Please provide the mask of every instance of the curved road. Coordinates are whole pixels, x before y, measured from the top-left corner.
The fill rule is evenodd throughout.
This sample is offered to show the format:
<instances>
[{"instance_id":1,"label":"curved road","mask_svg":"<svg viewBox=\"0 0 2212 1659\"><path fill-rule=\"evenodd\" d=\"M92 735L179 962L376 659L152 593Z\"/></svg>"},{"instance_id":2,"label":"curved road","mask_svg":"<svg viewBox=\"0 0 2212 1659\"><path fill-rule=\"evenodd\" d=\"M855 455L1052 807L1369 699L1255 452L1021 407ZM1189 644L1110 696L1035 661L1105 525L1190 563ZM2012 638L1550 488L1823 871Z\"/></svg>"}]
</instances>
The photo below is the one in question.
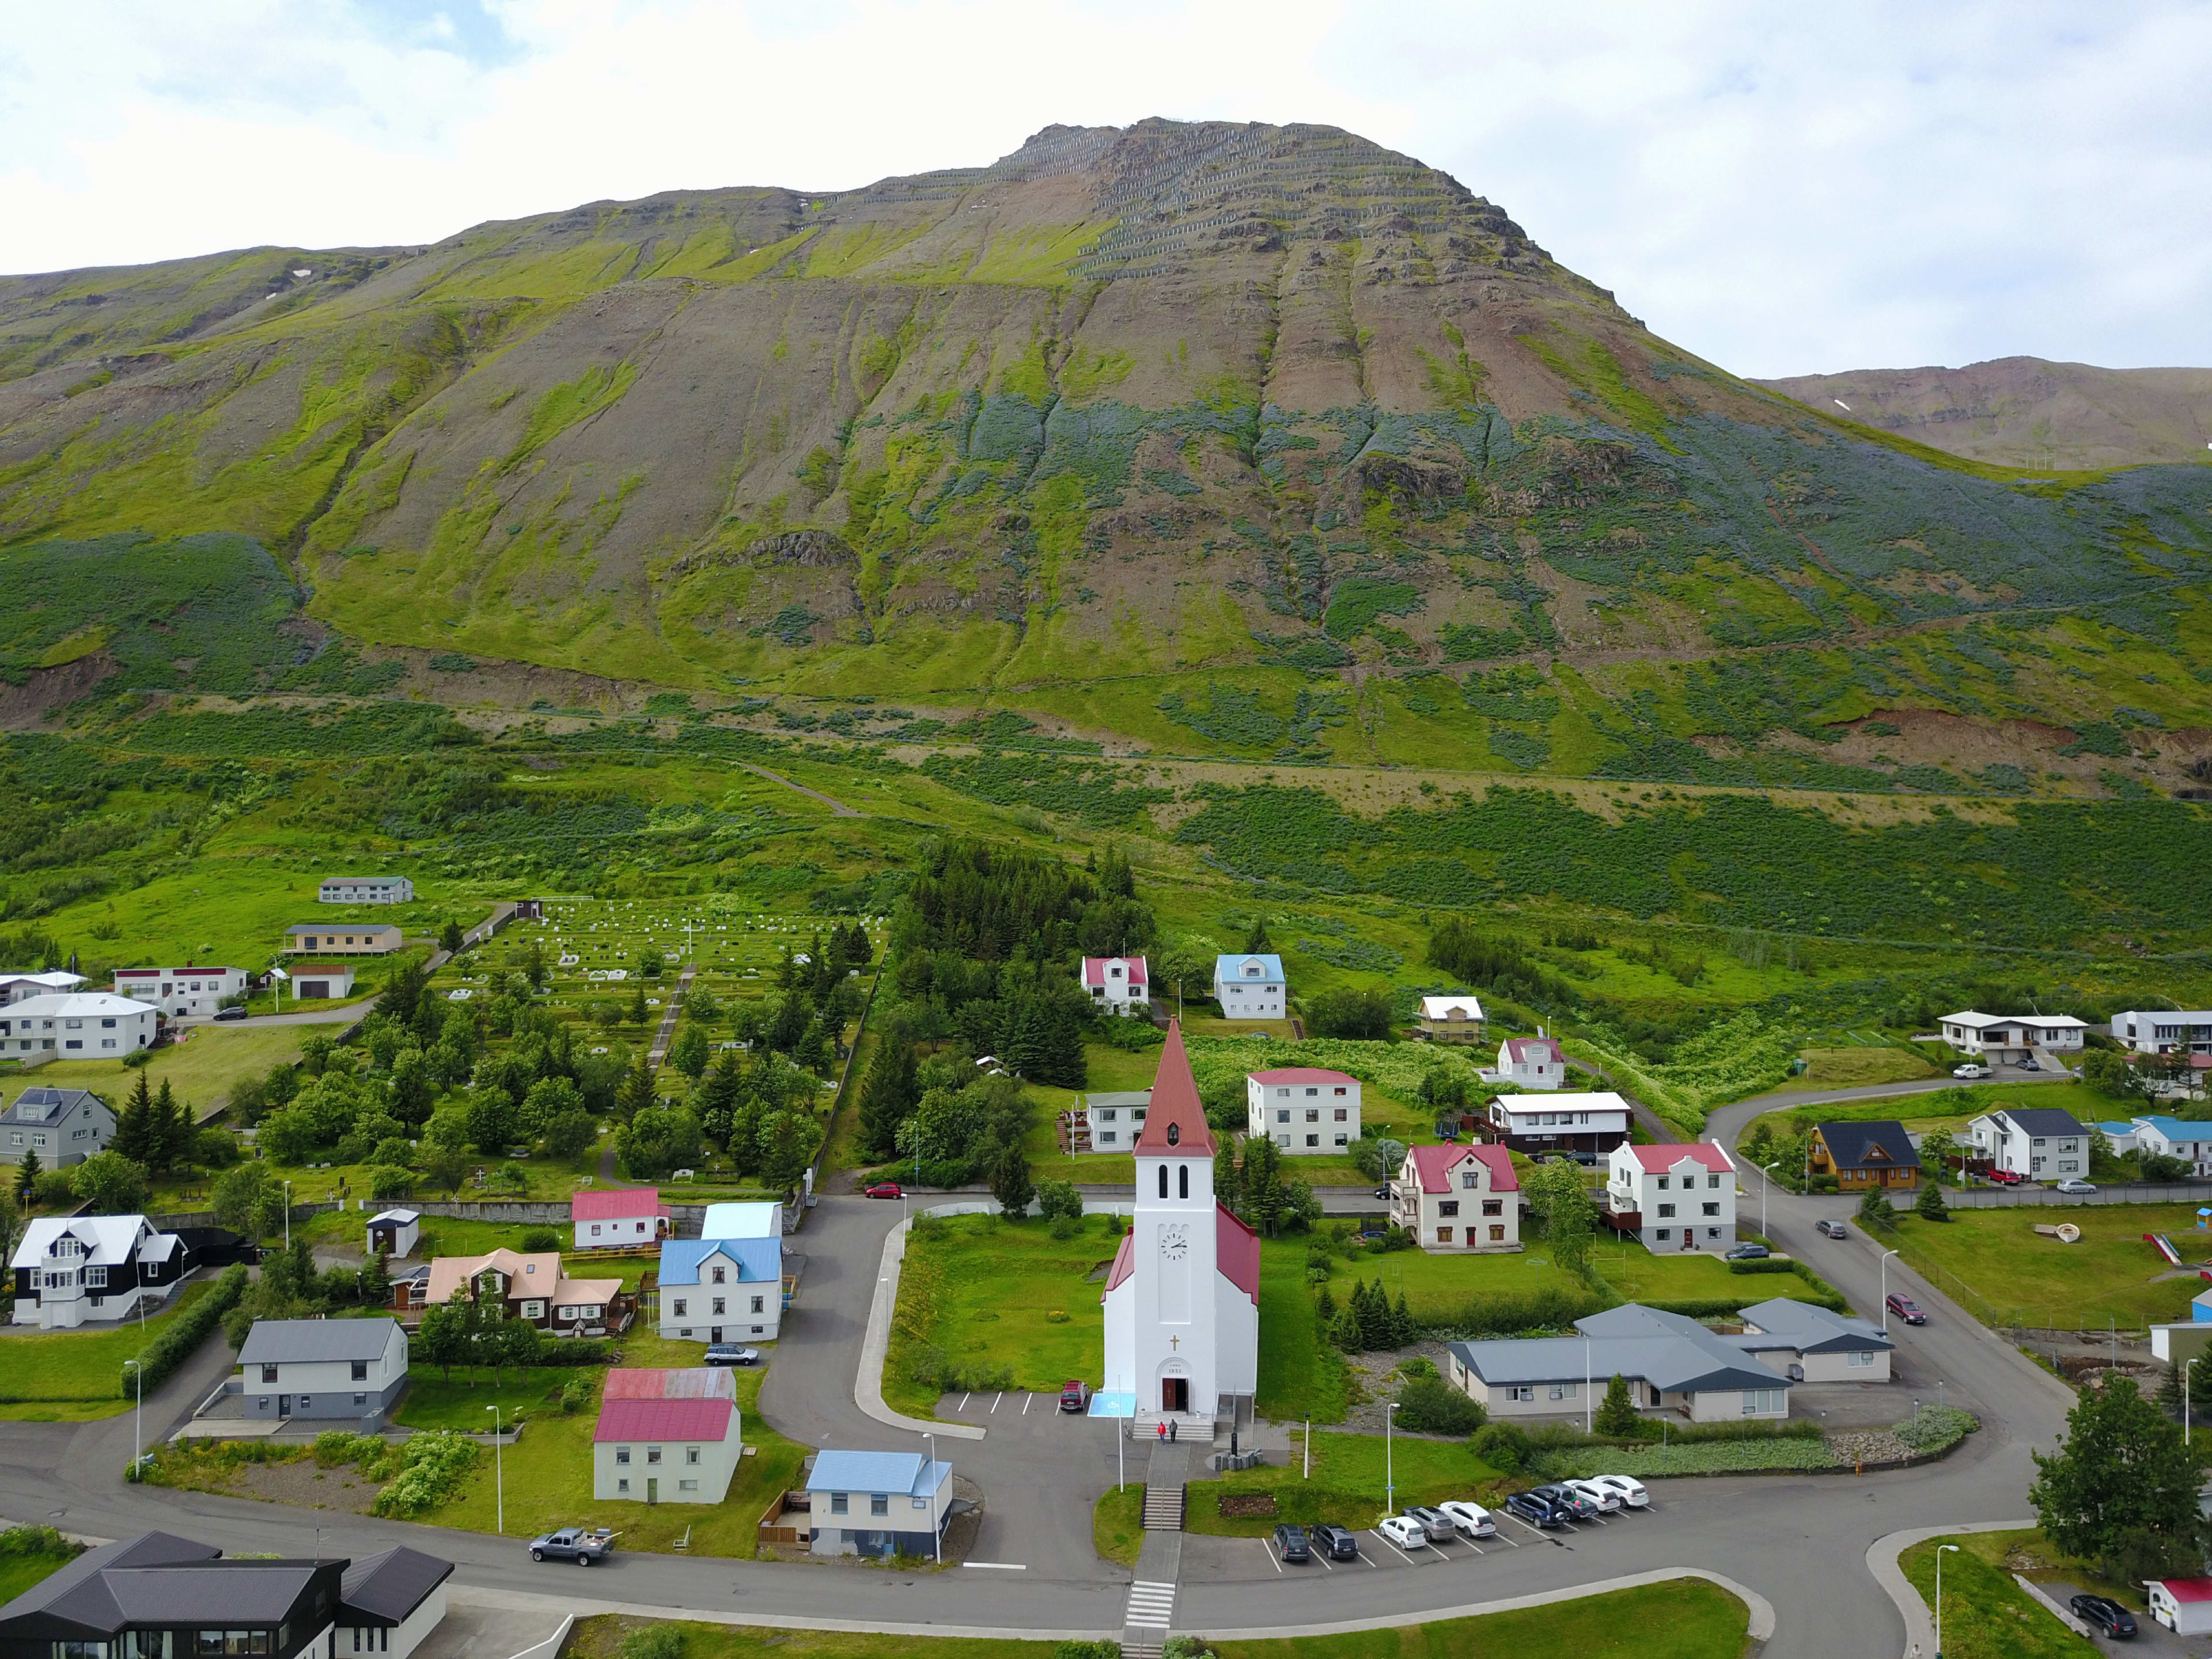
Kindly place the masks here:
<instances>
[{"instance_id":1,"label":"curved road","mask_svg":"<svg viewBox=\"0 0 2212 1659\"><path fill-rule=\"evenodd\" d=\"M2033 1446L2049 1447L2072 1397L2068 1391L1893 1262L1890 1276L1931 1311L1929 1327L1899 1333L1899 1416L1944 1376L1949 1400L1978 1411L1988 1426L1946 1462L1867 1477L1741 1477L1654 1483L1656 1510L1564 1538L1409 1565L1281 1572L1256 1541L1189 1538L1174 1626L1183 1631L1286 1629L1364 1619L1378 1623L1659 1570L1696 1568L1739 1579L1774 1604L1778 1628L1765 1650L1777 1659L1857 1659L1905 1651L1905 1626L1865 1565L1868 1547L1886 1534L2022 1515ZM1129 1575L1091 1553L1091 1505L1115 1479L1112 1428L1103 1421L1060 1417L1048 1396L971 1400L962 1418L988 1429L981 1442L939 1440L939 1451L986 1492L986 1516L971 1559L1019 1571L972 1567L932 1574L826 1571L811 1566L629 1554L584 1581L569 1567L530 1565L512 1540L124 1483L132 1417L87 1425L0 1424L0 1515L109 1538L156 1525L241 1550L301 1551L310 1526L325 1552L362 1553L404 1540L456 1561L459 1584L556 1598L580 1596L781 1625L1114 1636L1121 1630ZM808 1218L806 1282L763 1389L761 1412L781 1431L808 1443L924 1450L920 1437L867 1419L853 1402L853 1385L885 1234L899 1218L890 1205L826 1196ZM1767 1224L1778 1243L1805 1257L1863 1309L1878 1304L1878 1255L1866 1239L1820 1240L1812 1221L1847 1201L1800 1199L1777 1190ZM174 1426L227 1368L228 1351L216 1342L147 1403L149 1439ZM1716 1113L1711 1133L1729 1141L1763 1103ZM1146 1449L1131 1445L1127 1468L1140 1480Z\"/></svg>"}]
</instances>

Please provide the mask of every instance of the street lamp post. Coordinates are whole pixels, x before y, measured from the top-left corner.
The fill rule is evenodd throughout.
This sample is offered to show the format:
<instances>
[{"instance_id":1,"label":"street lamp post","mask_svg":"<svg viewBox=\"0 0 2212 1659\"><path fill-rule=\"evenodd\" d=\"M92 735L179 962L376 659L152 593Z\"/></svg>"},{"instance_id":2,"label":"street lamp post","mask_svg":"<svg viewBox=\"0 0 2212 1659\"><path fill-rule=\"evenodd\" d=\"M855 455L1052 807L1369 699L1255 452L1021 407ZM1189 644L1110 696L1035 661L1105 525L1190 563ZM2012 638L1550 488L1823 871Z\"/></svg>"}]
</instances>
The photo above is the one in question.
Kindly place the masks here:
<instances>
[{"instance_id":1,"label":"street lamp post","mask_svg":"<svg viewBox=\"0 0 2212 1659\"><path fill-rule=\"evenodd\" d=\"M503 1510L503 1458L501 1455L501 1428L498 1404L495 1402L485 1408L495 1415L495 1492L496 1498L496 1528L502 1535L504 1531Z\"/></svg>"},{"instance_id":2,"label":"street lamp post","mask_svg":"<svg viewBox=\"0 0 2212 1659\"><path fill-rule=\"evenodd\" d=\"M924 1437L930 1446L930 1465L928 1478L931 1483L931 1509L936 1565L942 1566L941 1530L938 1522L937 1493L938 1483L935 1471L934 1434L925 1431Z\"/></svg>"},{"instance_id":3,"label":"street lamp post","mask_svg":"<svg viewBox=\"0 0 2212 1659\"><path fill-rule=\"evenodd\" d=\"M1941 1577L1942 1573L1941 1554L1947 1552L1957 1552L1961 1547L1938 1545L1936 1552L1936 1659L1942 1659L1942 1615Z\"/></svg>"},{"instance_id":4,"label":"street lamp post","mask_svg":"<svg viewBox=\"0 0 2212 1659\"><path fill-rule=\"evenodd\" d=\"M1392 1416L1399 1403L1396 1400L1386 1402L1385 1423L1386 1426L1386 1512L1395 1512L1395 1491L1394 1466L1391 1438Z\"/></svg>"},{"instance_id":5,"label":"street lamp post","mask_svg":"<svg viewBox=\"0 0 2212 1659\"><path fill-rule=\"evenodd\" d=\"M1772 1172L1780 1161L1777 1160L1762 1167L1761 1216L1760 1234L1763 1238L1767 1237L1767 1192L1772 1180Z\"/></svg>"},{"instance_id":6,"label":"street lamp post","mask_svg":"<svg viewBox=\"0 0 2212 1659\"><path fill-rule=\"evenodd\" d=\"M1592 1374L1591 1339L1586 1334L1584 1339L1585 1352L1585 1376L1584 1393L1586 1416L1586 1435L1594 1432L1594 1403L1592 1398L1593 1380Z\"/></svg>"},{"instance_id":7,"label":"street lamp post","mask_svg":"<svg viewBox=\"0 0 2212 1659\"><path fill-rule=\"evenodd\" d=\"M1881 1259L1881 1278L1882 1311L1881 1330L1885 1337L1887 1334L1887 1322L1888 1309L1887 1296L1887 1260L1901 1253L1893 1249L1885 1252Z\"/></svg>"},{"instance_id":8,"label":"street lamp post","mask_svg":"<svg viewBox=\"0 0 2212 1659\"><path fill-rule=\"evenodd\" d=\"M132 1463L132 1479L137 1479L143 1455L143 1365L137 1358L128 1358L123 1364L133 1370L136 1380L137 1405L134 1423L134 1456Z\"/></svg>"},{"instance_id":9,"label":"street lamp post","mask_svg":"<svg viewBox=\"0 0 2212 1659\"><path fill-rule=\"evenodd\" d=\"M2191 1424L2191 1420L2190 1384L2191 1381L2190 1370L2197 1361L2197 1358L2191 1358L2185 1365L2184 1398L2185 1413L2185 1446L2192 1444Z\"/></svg>"}]
</instances>

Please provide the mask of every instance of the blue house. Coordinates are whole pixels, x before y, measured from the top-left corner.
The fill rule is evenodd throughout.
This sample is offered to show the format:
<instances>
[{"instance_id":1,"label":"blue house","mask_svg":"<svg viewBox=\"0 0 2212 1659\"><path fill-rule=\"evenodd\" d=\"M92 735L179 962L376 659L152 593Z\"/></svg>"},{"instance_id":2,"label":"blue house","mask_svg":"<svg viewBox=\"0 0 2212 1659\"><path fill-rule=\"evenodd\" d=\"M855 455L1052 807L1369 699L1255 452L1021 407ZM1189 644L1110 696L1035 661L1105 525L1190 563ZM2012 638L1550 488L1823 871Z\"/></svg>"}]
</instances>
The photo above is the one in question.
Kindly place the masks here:
<instances>
[{"instance_id":1,"label":"blue house","mask_svg":"<svg viewBox=\"0 0 2212 1659\"><path fill-rule=\"evenodd\" d=\"M915 1454L824 1449L817 1454L805 1484L810 1500L812 1554L927 1557L937 1552L936 1540L950 1517L951 1465Z\"/></svg>"},{"instance_id":2,"label":"blue house","mask_svg":"<svg viewBox=\"0 0 2212 1659\"><path fill-rule=\"evenodd\" d=\"M714 1343L775 1340L783 1304L782 1244L780 1237L716 1239L669 1239L662 1243L658 1275L660 1334L664 1338Z\"/></svg>"},{"instance_id":3,"label":"blue house","mask_svg":"<svg viewBox=\"0 0 2212 1659\"><path fill-rule=\"evenodd\" d=\"M1214 980L1214 994L1227 1018L1279 1019L1288 1017L1285 979L1279 956L1270 953L1218 956Z\"/></svg>"}]
</instances>

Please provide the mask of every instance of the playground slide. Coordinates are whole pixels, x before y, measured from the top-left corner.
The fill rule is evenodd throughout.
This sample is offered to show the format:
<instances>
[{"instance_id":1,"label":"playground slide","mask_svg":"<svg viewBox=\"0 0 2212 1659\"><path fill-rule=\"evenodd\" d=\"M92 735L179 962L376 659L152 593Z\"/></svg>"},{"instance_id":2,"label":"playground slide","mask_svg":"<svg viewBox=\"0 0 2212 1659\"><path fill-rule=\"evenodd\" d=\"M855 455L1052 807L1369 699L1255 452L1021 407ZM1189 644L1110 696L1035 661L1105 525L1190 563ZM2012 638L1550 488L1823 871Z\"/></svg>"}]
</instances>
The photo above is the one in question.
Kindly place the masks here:
<instances>
[{"instance_id":1,"label":"playground slide","mask_svg":"<svg viewBox=\"0 0 2212 1659\"><path fill-rule=\"evenodd\" d=\"M2176 1248L2168 1237L2163 1234L2146 1233L2143 1237L2145 1242L2150 1243L2166 1260L2171 1267L2179 1267L2184 1265Z\"/></svg>"}]
</instances>

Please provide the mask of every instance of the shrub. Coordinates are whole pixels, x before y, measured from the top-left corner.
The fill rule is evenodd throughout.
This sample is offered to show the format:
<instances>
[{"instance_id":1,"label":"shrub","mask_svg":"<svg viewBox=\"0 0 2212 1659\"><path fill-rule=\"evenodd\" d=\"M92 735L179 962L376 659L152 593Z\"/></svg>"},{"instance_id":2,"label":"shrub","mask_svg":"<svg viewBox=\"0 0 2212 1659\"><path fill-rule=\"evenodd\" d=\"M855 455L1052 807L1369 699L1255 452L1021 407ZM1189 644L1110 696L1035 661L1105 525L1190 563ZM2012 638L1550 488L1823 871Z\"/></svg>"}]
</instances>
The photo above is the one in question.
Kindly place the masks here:
<instances>
[{"instance_id":1,"label":"shrub","mask_svg":"<svg viewBox=\"0 0 2212 1659\"><path fill-rule=\"evenodd\" d=\"M1118 1642L1109 1640L1093 1641L1062 1641L1056 1644L1054 1659L1121 1659L1122 1649Z\"/></svg>"},{"instance_id":2,"label":"shrub","mask_svg":"<svg viewBox=\"0 0 2212 1659\"><path fill-rule=\"evenodd\" d=\"M565 1415L573 1415L588 1407L591 1402L592 1392L590 1386L583 1378L579 1377L572 1380L563 1387L559 1396L559 1410Z\"/></svg>"},{"instance_id":3,"label":"shrub","mask_svg":"<svg viewBox=\"0 0 2212 1659\"><path fill-rule=\"evenodd\" d=\"M83 1547L64 1540L56 1528L50 1526L18 1525L0 1531L0 1558L50 1555L73 1555L81 1552Z\"/></svg>"},{"instance_id":4,"label":"shrub","mask_svg":"<svg viewBox=\"0 0 2212 1659\"><path fill-rule=\"evenodd\" d=\"M380 1201L404 1199L411 1195L414 1181L411 1172L404 1168L386 1164L373 1169L369 1173L372 1197Z\"/></svg>"},{"instance_id":5,"label":"shrub","mask_svg":"<svg viewBox=\"0 0 2212 1659\"><path fill-rule=\"evenodd\" d=\"M1769 1257L1765 1258L1733 1261L1727 1264L1730 1273L1737 1274L1790 1273L1796 1270L1796 1263L1792 1261Z\"/></svg>"},{"instance_id":6,"label":"shrub","mask_svg":"<svg viewBox=\"0 0 2212 1659\"><path fill-rule=\"evenodd\" d=\"M1926 1453L1946 1449L1980 1426L1978 1419L1970 1412L1947 1407L1923 1407L1912 1417L1894 1425L1893 1431L1915 1452Z\"/></svg>"},{"instance_id":7,"label":"shrub","mask_svg":"<svg viewBox=\"0 0 2212 1659\"><path fill-rule=\"evenodd\" d=\"M960 1392L993 1392L1012 1389L1015 1385L1012 1369L1004 1363L977 1362L963 1366L956 1364L940 1347L925 1346L914 1358L910 1373L915 1382L936 1388L940 1394Z\"/></svg>"},{"instance_id":8,"label":"shrub","mask_svg":"<svg viewBox=\"0 0 2212 1659\"><path fill-rule=\"evenodd\" d=\"M137 1357L139 1364L121 1366L118 1389L123 1397L136 1398L139 1387L156 1388L177 1370L245 1294L248 1281L247 1268L236 1263L224 1271L211 1291L173 1316L160 1334Z\"/></svg>"},{"instance_id":9,"label":"shrub","mask_svg":"<svg viewBox=\"0 0 2212 1659\"><path fill-rule=\"evenodd\" d=\"M1411 1377L1401 1391L1397 1420L1400 1426L1412 1431L1466 1435L1482 1428L1487 1420L1484 1407L1464 1393L1435 1377Z\"/></svg>"},{"instance_id":10,"label":"shrub","mask_svg":"<svg viewBox=\"0 0 2212 1659\"><path fill-rule=\"evenodd\" d=\"M1471 1448L1478 1457L1502 1473L1509 1474L1520 1471L1531 1449L1528 1436L1516 1425L1502 1422L1490 1422L1476 1431L1471 1438Z\"/></svg>"},{"instance_id":11,"label":"shrub","mask_svg":"<svg viewBox=\"0 0 2212 1659\"><path fill-rule=\"evenodd\" d=\"M684 1633L676 1625L658 1623L636 1626L624 1634L620 1647L621 1659L680 1659L684 1648Z\"/></svg>"},{"instance_id":12,"label":"shrub","mask_svg":"<svg viewBox=\"0 0 2212 1659\"><path fill-rule=\"evenodd\" d=\"M548 1340L542 1344L532 1363L540 1366L583 1367L609 1364L613 1357L612 1343L605 1340L563 1338Z\"/></svg>"},{"instance_id":13,"label":"shrub","mask_svg":"<svg viewBox=\"0 0 2212 1659\"><path fill-rule=\"evenodd\" d=\"M398 1473L377 1496L372 1512L388 1518L410 1519L433 1510L451 1498L480 1457L480 1448L469 1437L448 1431L415 1434L398 1449Z\"/></svg>"},{"instance_id":14,"label":"shrub","mask_svg":"<svg viewBox=\"0 0 2212 1659\"><path fill-rule=\"evenodd\" d=\"M560 1236L556 1230L550 1226L536 1226L525 1229L521 1236L520 1247L521 1252L537 1254L558 1251L561 1247Z\"/></svg>"}]
</instances>

